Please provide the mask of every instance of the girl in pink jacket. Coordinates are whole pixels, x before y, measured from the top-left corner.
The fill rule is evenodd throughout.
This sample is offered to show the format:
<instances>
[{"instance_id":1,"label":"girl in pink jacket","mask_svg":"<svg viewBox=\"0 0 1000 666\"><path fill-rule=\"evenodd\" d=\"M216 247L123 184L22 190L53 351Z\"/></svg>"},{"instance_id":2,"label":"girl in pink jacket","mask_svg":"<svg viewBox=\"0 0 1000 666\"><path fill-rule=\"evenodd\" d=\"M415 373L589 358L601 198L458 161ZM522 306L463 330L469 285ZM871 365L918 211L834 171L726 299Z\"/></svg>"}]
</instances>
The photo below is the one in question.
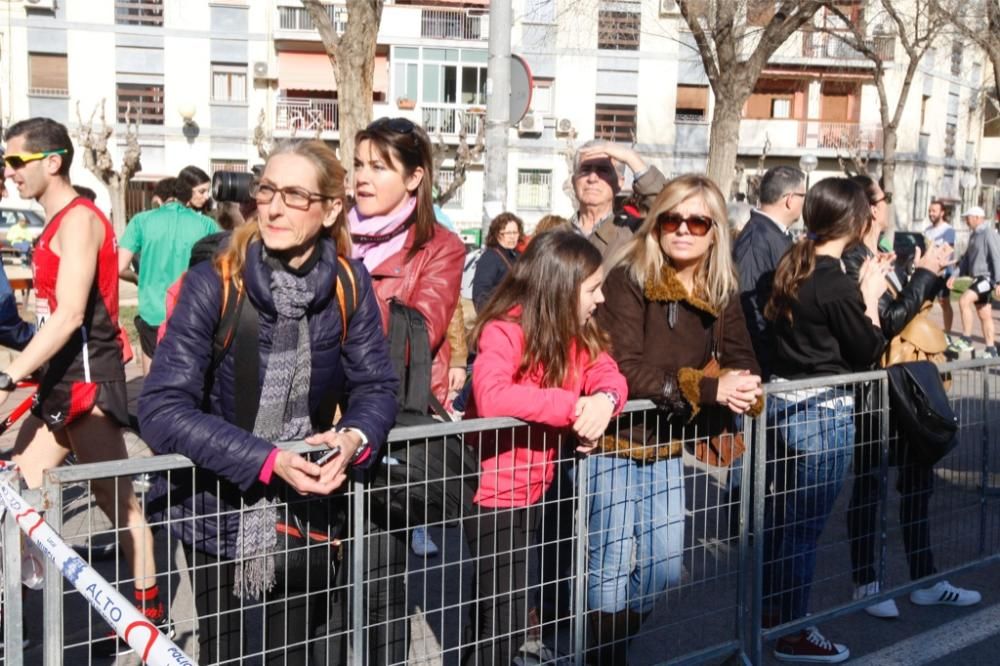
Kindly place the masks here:
<instances>
[{"instance_id":1,"label":"girl in pink jacket","mask_svg":"<svg viewBox=\"0 0 1000 666\"><path fill-rule=\"evenodd\" d=\"M558 455L567 441L573 441L579 454L594 452L611 419L620 412L627 398L627 383L608 352L608 340L591 318L596 306L603 301L601 255L585 238L567 230L542 234L535 239L481 312L474 335L479 347L473 373L473 399L466 417L516 417L532 425L482 434L477 442L481 461L480 485L474 499L479 510L463 522L477 569L476 582L478 643L466 656L467 664L509 664L524 642L537 637L536 589L538 584L537 539L543 508L538 503L552 484Z\"/></svg>"}]
</instances>

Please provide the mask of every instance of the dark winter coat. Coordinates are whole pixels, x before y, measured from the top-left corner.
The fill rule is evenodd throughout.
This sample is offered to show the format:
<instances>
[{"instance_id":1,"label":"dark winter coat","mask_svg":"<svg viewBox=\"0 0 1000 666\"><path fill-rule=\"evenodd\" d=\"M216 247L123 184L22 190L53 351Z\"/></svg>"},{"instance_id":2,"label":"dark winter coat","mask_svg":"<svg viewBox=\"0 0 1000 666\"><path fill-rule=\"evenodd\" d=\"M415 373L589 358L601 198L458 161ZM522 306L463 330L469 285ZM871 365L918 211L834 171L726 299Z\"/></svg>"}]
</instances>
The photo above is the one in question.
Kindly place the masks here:
<instances>
[{"instance_id":1,"label":"dark winter coat","mask_svg":"<svg viewBox=\"0 0 1000 666\"><path fill-rule=\"evenodd\" d=\"M734 243L733 256L737 268L740 285L740 300L756 356L766 379L770 376L773 344L773 332L763 313L771 294L775 271L782 256L793 244L792 238L781 230L773 220L757 210L753 210L749 221Z\"/></svg>"},{"instance_id":2,"label":"dark winter coat","mask_svg":"<svg viewBox=\"0 0 1000 666\"><path fill-rule=\"evenodd\" d=\"M262 468L275 445L234 425L236 401L234 354L226 353L206 391L214 338L221 311L222 283L211 262L204 262L189 270L139 400L138 409L143 438L156 453L179 453L190 458L198 469L193 490L190 474L174 473L168 510L175 536L209 554L235 557L239 520L236 510L243 502L251 504L264 494L280 497L288 488L276 474L266 486L258 479ZM346 394L346 406L337 427L354 427L365 433L373 450L359 466L367 467L380 458L379 452L396 417L398 380L393 370L371 281L361 262L352 262L357 276L358 305L349 323L345 344L341 345L342 326L339 306L333 301L337 261L334 243L324 238L318 249L322 254L313 270L320 272L319 286L307 313L312 363L309 406L316 432L330 429L333 407ZM263 262L259 242L249 246L243 278L248 297L259 315L260 378L263 382L276 314L269 286L271 269ZM166 484L161 481L150 502L157 520L164 518Z\"/></svg>"},{"instance_id":3,"label":"dark winter coat","mask_svg":"<svg viewBox=\"0 0 1000 666\"><path fill-rule=\"evenodd\" d=\"M473 302L477 311L481 310L499 285L507 275L514 262L518 259L519 255L516 251L497 246L491 246L485 248L477 264L473 281Z\"/></svg>"},{"instance_id":4,"label":"dark winter coat","mask_svg":"<svg viewBox=\"0 0 1000 666\"><path fill-rule=\"evenodd\" d=\"M683 405L682 413L671 415L662 410L655 418L638 418L629 435L633 444L656 445L679 439L676 432L671 435L670 427L693 422L703 427L710 417L715 425L725 409L717 406L718 378L705 376L703 369L712 357L714 327L721 316L722 332L720 366L724 369L759 371L745 323L739 301L733 296L721 314L701 298L689 294L669 265L665 265L659 276L650 276L641 287L630 277L627 266L621 265L610 272L603 288L606 300L596 311L597 322L611 336L612 354L628 384L629 397L650 399L666 404ZM619 428L630 428L629 415L619 420ZM675 310L675 319L672 327L668 313L672 303ZM679 455L681 449L675 445L673 455Z\"/></svg>"}]
</instances>

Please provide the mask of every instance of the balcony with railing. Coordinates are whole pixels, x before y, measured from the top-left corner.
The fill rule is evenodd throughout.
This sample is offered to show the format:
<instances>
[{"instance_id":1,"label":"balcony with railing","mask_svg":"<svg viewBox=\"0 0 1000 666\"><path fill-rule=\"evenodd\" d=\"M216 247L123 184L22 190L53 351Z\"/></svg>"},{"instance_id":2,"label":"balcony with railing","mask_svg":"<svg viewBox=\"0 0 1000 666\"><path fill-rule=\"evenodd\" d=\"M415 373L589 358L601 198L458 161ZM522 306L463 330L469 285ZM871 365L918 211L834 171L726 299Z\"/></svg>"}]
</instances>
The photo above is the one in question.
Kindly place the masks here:
<instances>
[{"instance_id":1,"label":"balcony with railing","mask_svg":"<svg viewBox=\"0 0 1000 666\"><path fill-rule=\"evenodd\" d=\"M339 108L337 100L325 99L297 98L280 98L277 103L275 117L275 130L291 134L312 135L319 133L339 131Z\"/></svg>"},{"instance_id":2,"label":"balcony with railing","mask_svg":"<svg viewBox=\"0 0 1000 666\"><path fill-rule=\"evenodd\" d=\"M772 154L790 151L797 152L801 149L828 151L833 154L855 151L882 151L882 125L853 122L837 122L818 120L784 119L746 119L741 122L739 143L741 150L760 150L767 143Z\"/></svg>"},{"instance_id":3,"label":"balcony with railing","mask_svg":"<svg viewBox=\"0 0 1000 666\"><path fill-rule=\"evenodd\" d=\"M308 11L303 7L296 7L282 6L277 8L277 27L279 31L300 32L312 32L318 38L315 23ZM342 34L346 28L347 18L347 9L345 5L328 4L325 7L337 33Z\"/></svg>"},{"instance_id":4,"label":"balcony with railing","mask_svg":"<svg viewBox=\"0 0 1000 666\"><path fill-rule=\"evenodd\" d=\"M485 40L488 35L488 22L486 14L472 14L459 10L421 9L421 38L460 40Z\"/></svg>"},{"instance_id":5,"label":"balcony with railing","mask_svg":"<svg viewBox=\"0 0 1000 666\"><path fill-rule=\"evenodd\" d=\"M793 34L775 53L770 62L775 63L785 63L808 64L816 66L844 64L855 66L872 66L872 61L868 56L850 45L850 33L843 31L824 32L817 30L802 30ZM866 48L874 52L881 61L890 61L894 60L895 44L895 37L890 35L872 35L865 40Z\"/></svg>"},{"instance_id":6,"label":"balcony with railing","mask_svg":"<svg viewBox=\"0 0 1000 666\"><path fill-rule=\"evenodd\" d=\"M431 137L441 134L443 136L458 136L464 126L467 137L470 141L478 134L480 123L484 122L484 110L480 107L473 107L451 104L426 104L417 107L418 116L417 121L421 123Z\"/></svg>"}]
</instances>

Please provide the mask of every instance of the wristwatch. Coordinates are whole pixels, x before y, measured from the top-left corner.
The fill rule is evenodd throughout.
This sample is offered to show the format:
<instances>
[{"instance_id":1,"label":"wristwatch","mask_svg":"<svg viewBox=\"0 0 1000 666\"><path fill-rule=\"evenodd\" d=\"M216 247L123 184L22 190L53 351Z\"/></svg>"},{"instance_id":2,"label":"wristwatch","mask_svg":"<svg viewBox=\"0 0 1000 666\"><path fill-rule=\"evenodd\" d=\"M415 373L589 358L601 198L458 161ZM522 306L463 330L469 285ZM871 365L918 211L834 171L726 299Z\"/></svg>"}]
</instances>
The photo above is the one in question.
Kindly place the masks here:
<instances>
[{"instance_id":1,"label":"wristwatch","mask_svg":"<svg viewBox=\"0 0 1000 666\"><path fill-rule=\"evenodd\" d=\"M0 373L0 391L13 392L16 388L16 382L6 373Z\"/></svg>"}]
</instances>

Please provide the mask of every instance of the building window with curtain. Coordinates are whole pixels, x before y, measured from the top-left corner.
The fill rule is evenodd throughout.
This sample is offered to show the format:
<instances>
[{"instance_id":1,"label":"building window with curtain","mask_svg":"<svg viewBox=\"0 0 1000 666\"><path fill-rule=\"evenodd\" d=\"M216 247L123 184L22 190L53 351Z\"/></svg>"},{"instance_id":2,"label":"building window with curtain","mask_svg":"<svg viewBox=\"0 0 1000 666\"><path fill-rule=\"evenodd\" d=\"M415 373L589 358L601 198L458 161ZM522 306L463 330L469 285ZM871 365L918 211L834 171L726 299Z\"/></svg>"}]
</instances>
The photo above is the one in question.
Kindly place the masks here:
<instances>
[{"instance_id":1,"label":"building window with curtain","mask_svg":"<svg viewBox=\"0 0 1000 666\"><path fill-rule=\"evenodd\" d=\"M32 95L38 95L62 97L68 97L67 55L28 53L29 71L29 88L28 93Z\"/></svg>"},{"instance_id":2,"label":"building window with curtain","mask_svg":"<svg viewBox=\"0 0 1000 666\"><path fill-rule=\"evenodd\" d=\"M212 77L212 102L247 103L247 64L232 64L212 63L211 73Z\"/></svg>"},{"instance_id":3,"label":"building window with curtain","mask_svg":"<svg viewBox=\"0 0 1000 666\"><path fill-rule=\"evenodd\" d=\"M164 21L162 0L115 0L115 23L121 25L162 26Z\"/></svg>"},{"instance_id":4,"label":"building window with curtain","mask_svg":"<svg viewBox=\"0 0 1000 666\"><path fill-rule=\"evenodd\" d=\"M675 115L675 122L703 122L707 119L708 99L708 85L691 85L677 84Z\"/></svg>"},{"instance_id":5,"label":"building window with curtain","mask_svg":"<svg viewBox=\"0 0 1000 666\"><path fill-rule=\"evenodd\" d=\"M140 125L164 125L164 89L162 84L117 83L117 116L119 124L133 120Z\"/></svg>"},{"instance_id":6,"label":"building window with curtain","mask_svg":"<svg viewBox=\"0 0 1000 666\"><path fill-rule=\"evenodd\" d=\"M597 104L595 108L595 138L624 143L633 143L636 128L636 105Z\"/></svg>"}]
</instances>

